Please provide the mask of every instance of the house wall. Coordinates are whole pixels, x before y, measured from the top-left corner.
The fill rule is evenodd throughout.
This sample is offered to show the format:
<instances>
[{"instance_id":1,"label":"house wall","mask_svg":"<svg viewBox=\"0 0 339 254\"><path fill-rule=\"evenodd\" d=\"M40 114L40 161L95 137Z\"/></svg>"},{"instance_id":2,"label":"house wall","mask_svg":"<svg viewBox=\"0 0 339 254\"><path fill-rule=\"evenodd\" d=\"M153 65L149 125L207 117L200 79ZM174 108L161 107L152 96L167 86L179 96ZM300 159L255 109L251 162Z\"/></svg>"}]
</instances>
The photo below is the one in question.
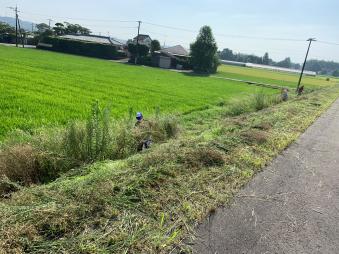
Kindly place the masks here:
<instances>
[{"instance_id":1,"label":"house wall","mask_svg":"<svg viewBox=\"0 0 339 254\"><path fill-rule=\"evenodd\" d=\"M171 68L171 59L170 57L160 56L159 59L159 67L162 68L168 69Z\"/></svg>"}]
</instances>

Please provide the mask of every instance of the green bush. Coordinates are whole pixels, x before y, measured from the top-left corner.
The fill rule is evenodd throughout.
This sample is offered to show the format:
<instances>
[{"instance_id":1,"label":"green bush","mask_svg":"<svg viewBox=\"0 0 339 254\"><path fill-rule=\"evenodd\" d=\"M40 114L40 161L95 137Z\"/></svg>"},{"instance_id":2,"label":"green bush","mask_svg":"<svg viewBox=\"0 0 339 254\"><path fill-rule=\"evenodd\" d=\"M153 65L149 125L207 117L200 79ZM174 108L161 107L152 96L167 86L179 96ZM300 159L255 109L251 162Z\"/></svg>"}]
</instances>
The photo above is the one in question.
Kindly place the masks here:
<instances>
[{"instance_id":1,"label":"green bush","mask_svg":"<svg viewBox=\"0 0 339 254\"><path fill-rule=\"evenodd\" d=\"M179 58L176 60L176 64L182 65L183 70L192 70L193 68L193 67L189 58Z\"/></svg>"},{"instance_id":2,"label":"green bush","mask_svg":"<svg viewBox=\"0 0 339 254\"><path fill-rule=\"evenodd\" d=\"M140 44L137 45L133 43L129 43L128 46L128 50L132 57L133 58L134 58L138 55L140 57L146 56L148 55L150 50L146 45Z\"/></svg>"},{"instance_id":3,"label":"green bush","mask_svg":"<svg viewBox=\"0 0 339 254\"><path fill-rule=\"evenodd\" d=\"M75 40L66 39L55 37L44 37L40 42L53 45L51 48L38 44L37 48L72 54L99 58L108 59L117 59L121 58L126 57L126 54L117 51L116 46L97 43L79 41Z\"/></svg>"},{"instance_id":4,"label":"green bush","mask_svg":"<svg viewBox=\"0 0 339 254\"><path fill-rule=\"evenodd\" d=\"M137 62L137 64L149 66L152 66L152 59L150 55L146 55L148 56L144 56L138 57Z\"/></svg>"},{"instance_id":5,"label":"green bush","mask_svg":"<svg viewBox=\"0 0 339 254\"><path fill-rule=\"evenodd\" d=\"M261 110L269 106L269 101L267 95L261 92L260 93L254 94L253 99L253 105L256 111L257 110Z\"/></svg>"},{"instance_id":6,"label":"green bush","mask_svg":"<svg viewBox=\"0 0 339 254\"><path fill-rule=\"evenodd\" d=\"M90 116L87 121L86 125L78 123L73 122L67 127L65 137L65 144L66 154L65 152L66 157L71 159L75 161L86 163L91 162L97 160L101 160L109 158L108 149L111 142L110 123L110 119L108 109L106 109L102 112L101 112L97 101L92 107L92 111Z\"/></svg>"},{"instance_id":7,"label":"green bush","mask_svg":"<svg viewBox=\"0 0 339 254\"><path fill-rule=\"evenodd\" d=\"M0 43L11 43L15 42L15 33L14 35L12 34L0 34ZM20 43L20 40L19 41Z\"/></svg>"},{"instance_id":8,"label":"green bush","mask_svg":"<svg viewBox=\"0 0 339 254\"><path fill-rule=\"evenodd\" d=\"M247 99L242 99L244 100L239 100L233 101L228 105L226 114L231 116L235 116L240 115L247 112L251 111L251 106L250 108L249 100Z\"/></svg>"},{"instance_id":9,"label":"green bush","mask_svg":"<svg viewBox=\"0 0 339 254\"><path fill-rule=\"evenodd\" d=\"M176 119L173 117L165 117L161 119L160 123L160 127L159 129L164 131L165 135L165 139L168 139L176 137L179 131L179 127L177 119Z\"/></svg>"}]
</instances>

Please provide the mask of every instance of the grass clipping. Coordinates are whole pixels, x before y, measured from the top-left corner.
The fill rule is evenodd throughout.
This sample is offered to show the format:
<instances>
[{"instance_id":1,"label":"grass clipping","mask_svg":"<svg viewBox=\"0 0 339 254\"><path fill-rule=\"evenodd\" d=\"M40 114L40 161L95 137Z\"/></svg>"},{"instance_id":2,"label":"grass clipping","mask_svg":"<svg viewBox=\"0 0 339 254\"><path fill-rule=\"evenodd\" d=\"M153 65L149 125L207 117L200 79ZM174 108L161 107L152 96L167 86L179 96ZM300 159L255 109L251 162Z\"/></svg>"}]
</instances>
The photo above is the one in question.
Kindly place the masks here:
<instances>
[{"instance_id":1,"label":"grass clipping","mask_svg":"<svg viewBox=\"0 0 339 254\"><path fill-rule=\"evenodd\" d=\"M180 251L188 249L182 241L193 237L193 227L218 206L230 200L233 194L257 172L299 136L338 96L339 89L318 91L256 112L251 112L230 118L228 107L216 106L183 118L183 124L186 128L178 139L154 146L151 150L117 161L99 162L85 168L85 172L80 169L49 184L21 189L10 198L0 202L0 253L147 253L168 253L174 250Z\"/></svg>"}]
</instances>

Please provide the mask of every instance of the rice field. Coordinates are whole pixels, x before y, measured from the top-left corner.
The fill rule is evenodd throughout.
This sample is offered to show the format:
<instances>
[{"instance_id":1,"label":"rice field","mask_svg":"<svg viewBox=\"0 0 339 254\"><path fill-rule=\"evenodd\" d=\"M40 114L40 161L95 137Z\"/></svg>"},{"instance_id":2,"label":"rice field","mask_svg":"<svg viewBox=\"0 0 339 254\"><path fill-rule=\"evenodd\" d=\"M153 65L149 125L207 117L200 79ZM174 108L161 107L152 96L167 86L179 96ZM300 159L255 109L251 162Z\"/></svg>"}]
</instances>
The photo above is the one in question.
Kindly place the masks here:
<instances>
[{"instance_id":1,"label":"rice field","mask_svg":"<svg viewBox=\"0 0 339 254\"><path fill-rule=\"evenodd\" d=\"M217 76L225 77L229 78L240 79L259 82L271 84L275 84L280 86L284 86L292 88L296 88L299 79L299 75L290 73L279 72L275 71L259 69L246 67L242 67L226 65L221 65L218 71ZM330 78L327 82L327 77L323 76L312 77L310 76L304 76L302 80L302 84L307 88L316 89L322 87L332 86L338 83L338 80L334 78Z\"/></svg>"},{"instance_id":2,"label":"rice field","mask_svg":"<svg viewBox=\"0 0 339 254\"><path fill-rule=\"evenodd\" d=\"M94 101L98 100L101 106L109 106L112 110L112 116L116 118L127 116L131 107L135 111L141 111L146 114L154 114L155 108L159 108L162 113L179 113L193 110L211 104L215 104L221 100L228 100L235 97L240 98L254 93L258 88L244 84L180 73L148 67L127 65L108 61L63 54L32 49L25 49L0 46L0 139L16 128L29 131L42 127L61 125L65 124L72 119L85 119ZM270 89L264 91L268 93L277 92Z\"/></svg>"}]
</instances>

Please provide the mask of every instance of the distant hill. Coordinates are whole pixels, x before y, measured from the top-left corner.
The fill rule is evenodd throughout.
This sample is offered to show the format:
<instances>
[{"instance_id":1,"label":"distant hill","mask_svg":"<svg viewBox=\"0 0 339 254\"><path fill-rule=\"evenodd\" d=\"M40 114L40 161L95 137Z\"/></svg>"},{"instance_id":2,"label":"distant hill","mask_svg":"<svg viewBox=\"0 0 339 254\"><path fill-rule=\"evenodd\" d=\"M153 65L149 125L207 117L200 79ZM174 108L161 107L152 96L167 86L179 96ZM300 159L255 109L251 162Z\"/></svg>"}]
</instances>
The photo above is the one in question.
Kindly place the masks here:
<instances>
[{"instance_id":1,"label":"distant hill","mask_svg":"<svg viewBox=\"0 0 339 254\"><path fill-rule=\"evenodd\" d=\"M21 29L22 28L26 30L31 31L32 29L32 24L33 22L26 21L20 20ZM4 17L0 16L0 22L4 22L10 24L11 26L15 26L15 18L9 17Z\"/></svg>"}]
</instances>

